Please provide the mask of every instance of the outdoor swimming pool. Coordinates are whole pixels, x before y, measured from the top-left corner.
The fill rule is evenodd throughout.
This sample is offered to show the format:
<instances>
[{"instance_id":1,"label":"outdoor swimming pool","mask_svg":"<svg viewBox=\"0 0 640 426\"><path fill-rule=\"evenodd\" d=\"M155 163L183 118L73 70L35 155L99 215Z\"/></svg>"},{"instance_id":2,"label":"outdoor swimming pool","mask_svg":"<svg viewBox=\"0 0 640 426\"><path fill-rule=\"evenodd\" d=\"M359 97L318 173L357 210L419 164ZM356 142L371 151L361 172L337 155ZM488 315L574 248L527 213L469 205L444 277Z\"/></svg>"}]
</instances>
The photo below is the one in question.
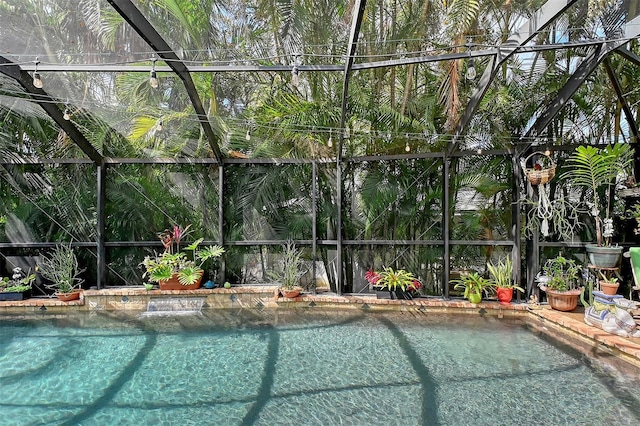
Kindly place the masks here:
<instances>
[{"instance_id":1,"label":"outdoor swimming pool","mask_svg":"<svg viewBox=\"0 0 640 426\"><path fill-rule=\"evenodd\" d=\"M44 315L27 318L0 317L0 425L80 424L85 425L141 425L145 424L208 425L510 425L606 424L633 425L640 423L640 379L636 370L619 371L591 361L570 348L554 345L519 322L467 316L456 317L410 312L377 314L357 311L313 310L207 310L200 316L154 317L140 318L105 312L73 316Z\"/></svg>"}]
</instances>

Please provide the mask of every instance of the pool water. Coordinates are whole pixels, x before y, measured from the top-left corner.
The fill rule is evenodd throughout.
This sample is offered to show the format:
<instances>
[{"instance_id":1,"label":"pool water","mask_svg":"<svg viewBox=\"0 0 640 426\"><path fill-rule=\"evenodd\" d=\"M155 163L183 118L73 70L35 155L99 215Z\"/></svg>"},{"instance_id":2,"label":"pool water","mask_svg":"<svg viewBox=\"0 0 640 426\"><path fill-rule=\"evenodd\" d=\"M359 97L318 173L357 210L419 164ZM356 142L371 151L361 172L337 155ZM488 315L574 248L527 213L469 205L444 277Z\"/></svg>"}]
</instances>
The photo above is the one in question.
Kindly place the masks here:
<instances>
[{"instance_id":1,"label":"pool water","mask_svg":"<svg viewBox=\"0 0 640 426\"><path fill-rule=\"evenodd\" d=\"M144 317L103 312L77 316L1 317L0 322L0 425L153 425L481 425L640 424L640 379L636 368L623 371L581 355L567 347L555 345L521 323L492 318L456 317L416 312L380 314L357 311L313 310L208 310L200 316Z\"/></svg>"}]
</instances>

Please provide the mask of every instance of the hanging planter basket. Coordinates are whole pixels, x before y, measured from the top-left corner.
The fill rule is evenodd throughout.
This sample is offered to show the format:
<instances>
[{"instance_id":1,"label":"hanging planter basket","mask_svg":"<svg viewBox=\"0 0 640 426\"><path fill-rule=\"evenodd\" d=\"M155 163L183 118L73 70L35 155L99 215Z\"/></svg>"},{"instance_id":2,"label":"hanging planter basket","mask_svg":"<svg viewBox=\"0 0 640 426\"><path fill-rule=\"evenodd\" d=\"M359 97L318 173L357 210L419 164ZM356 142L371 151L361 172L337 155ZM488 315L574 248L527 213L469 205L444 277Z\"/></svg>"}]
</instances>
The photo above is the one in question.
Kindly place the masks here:
<instances>
[{"instance_id":1,"label":"hanging planter basket","mask_svg":"<svg viewBox=\"0 0 640 426\"><path fill-rule=\"evenodd\" d=\"M526 176L531 185L547 184L555 175L556 165L550 155L540 151L536 151L527 156L523 162L523 167ZM535 169L535 164L531 167L527 167L527 164L533 155L541 155L547 157L548 161L544 162L548 165L540 169Z\"/></svg>"}]
</instances>

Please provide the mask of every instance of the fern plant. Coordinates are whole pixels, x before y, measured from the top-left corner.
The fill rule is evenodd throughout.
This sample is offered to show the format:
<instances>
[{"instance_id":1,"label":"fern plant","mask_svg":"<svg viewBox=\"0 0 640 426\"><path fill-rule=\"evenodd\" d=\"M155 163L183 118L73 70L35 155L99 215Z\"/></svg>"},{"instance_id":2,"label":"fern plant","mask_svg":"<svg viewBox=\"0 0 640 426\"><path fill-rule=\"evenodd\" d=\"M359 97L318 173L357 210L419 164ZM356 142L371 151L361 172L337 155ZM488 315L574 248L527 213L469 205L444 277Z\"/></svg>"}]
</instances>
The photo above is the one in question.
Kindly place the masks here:
<instances>
[{"instance_id":1,"label":"fern plant","mask_svg":"<svg viewBox=\"0 0 640 426\"><path fill-rule=\"evenodd\" d=\"M596 237L598 246L610 245L613 232L611 213L613 208L610 193L611 188L615 185L618 177L623 177L633 160L632 152L628 144L614 144L601 149L593 146L579 146L567 160L568 170L562 176L569 184L585 189L585 201L591 214L595 220Z\"/></svg>"}]
</instances>

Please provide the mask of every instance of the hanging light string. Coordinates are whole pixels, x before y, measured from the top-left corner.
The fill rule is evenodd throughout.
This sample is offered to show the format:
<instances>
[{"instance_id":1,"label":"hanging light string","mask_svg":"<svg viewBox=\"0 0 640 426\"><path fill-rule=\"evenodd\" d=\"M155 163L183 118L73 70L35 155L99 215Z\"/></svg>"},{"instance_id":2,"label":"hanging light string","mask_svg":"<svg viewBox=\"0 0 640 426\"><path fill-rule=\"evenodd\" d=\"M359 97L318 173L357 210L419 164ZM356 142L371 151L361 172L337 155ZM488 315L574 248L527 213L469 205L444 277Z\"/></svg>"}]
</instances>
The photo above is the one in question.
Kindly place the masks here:
<instances>
[{"instance_id":1,"label":"hanging light string","mask_svg":"<svg viewBox=\"0 0 640 426\"><path fill-rule=\"evenodd\" d=\"M331 54L307 52L309 51L282 55L275 55L208 60L174 59L162 59L163 63L179 62L187 65L202 66L219 64L228 65L236 63L245 65L252 63L261 64L279 62L284 64L291 63L291 59L296 57L303 58L332 58L344 63L344 53ZM580 40L557 43L551 43L535 45L521 46L513 48L516 52L525 53L553 49L559 50L574 47L588 46L597 43L624 41L629 39L624 37L614 38L604 38L596 36ZM402 58L426 55L458 50L465 47L468 43L460 45L454 45L409 51L394 52L373 55L369 54L355 55L354 59L367 59L383 57L388 58ZM23 60L13 63L0 65L29 65L37 62L42 65L61 65L58 56L50 61L40 61L38 56L28 53L18 54L4 54L9 58L14 57L19 59L31 56L35 56L35 61L27 62ZM139 64L143 65L148 64L148 59L105 62L100 64L110 66ZM512 49L501 44L477 43L471 43L476 47L480 47L484 49ZM132 52L131 55L145 55L156 54L161 56L166 53L176 53L170 52L156 51L158 52ZM112 52L93 52L91 56L113 56ZM86 57L87 53L77 54L65 53L64 58L75 57ZM211 55L212 50L187 50L184 52L206 53ZM220 49L222 52L231 50Z\"/></svg>"},{"instance_id":2,"label":"hanging light string","mask_svg":"<svg viewBox=\"0 0 640 426\"><path fill-rule=\"evenodd\" d=\"M293 123L286 123L286 125L270 122L259 123L253 119L249 121L241 118L227 117L222 119L232 127L228 133L232 134L242 128L252 128L260 133L267 132L284 131L296 134L326 134L334 144L333 134L339 134L344 130L338 127L312 125ZM387 140L395 140L404 139L408 146L408 140L432 142L440 141L448 142L453 140L454 135L448 133L426 132L406 132L386 130L361 130L349 129L349 138L377 138ZM100 110L124 115L129 114L126 108L118 109L104 109L104 103L94 102L83 100L86 110L91 111L92 106ZM58 98L50 96L44 96L38 99L38 103L48 103L65 106L71 112L67 105L74 104L73 100L64 101ZM194 112L190 117L182 117L180 121L195 124L201 124ZM22 100L30 101L25 92L5 90L3 94L12 93L23 95L17 97ZM510 142L511 138L507 136L502 137L493 135L491 140L496 141ZM530 143L543 139L537 136L520 139L525 143ZM251 140L251 130L246 130L245 139ZM476 140L474 136L466 135L463 140Z\"/></svg>"},{"instance_id":3,"label":"hanging light string","mask_svg":"<svg viewBox=\"0 0 640 426\"><path fill-rule=\"evenodd\" d=\"M159 84L156 71L156 60L157 62L156 58L152 59L152 68L150 72L150 76L149 81L150 86L155 89L158 88Z\"/></svg>"},{"instance_id":4,"label":"hanging light string","mask_svg":"<svg viewBox=\"0 0 640 426\"><path fill-rule=\"evenodd\" d=\"M39 72L38 71L38 65L40 62L36 56L35 64L35 68L33 74L33 80L32 82L33 86L40 89L43 88L43 83Z\"/></svg>"},{"instance_id":5,"label":"hanging light string","mask_svg":"<svg viewBox=\"0 0 640 426\"><path fill-rule=\"evenodd\" d=\"M294 134L301 133L307 134L312 133L326 134L332 138L334 132L339 135L342 129L337 127L287 123L286 125L270 122L261 123L254 120L248 121L242 118L226 117L224 121L232 126L235 125L237 129L252 127L262 132L277 131L286 131ZM402 138L420 141L435 142L439 139L446 141L452 140L453 135L445 133L407 132L380 130L356 130L352 129L348 131L350 137L359 138L373 137L398 140ZM104 109L104 102L93 102L83 99L84 109L91 111L92 106L99 110L125 115L128 114L127 108L117 109ZM71 115L71 109L68 105L73 105L74 101L68 98L67 103L56 97L44 95L38 99L38 103L49 103L59 105L64 105L64 109L68 109L69 115ZM14 94L20 100L31 101L26 92L13 90L3 90L2 94L7 95ZM189 117L183 117L181 121L196 124L201 122L194 113ZM542 139L538 136L520 139L522 142L529 143ZM491 140L497 141L501 140L509 142L510 137L498 137L494 135ZM463 140L469 140L470 136L466 136ZM587 124L588 117L582 121ZM233 129L228 133L234 133Z\"/></svg>"}]
</instances>

